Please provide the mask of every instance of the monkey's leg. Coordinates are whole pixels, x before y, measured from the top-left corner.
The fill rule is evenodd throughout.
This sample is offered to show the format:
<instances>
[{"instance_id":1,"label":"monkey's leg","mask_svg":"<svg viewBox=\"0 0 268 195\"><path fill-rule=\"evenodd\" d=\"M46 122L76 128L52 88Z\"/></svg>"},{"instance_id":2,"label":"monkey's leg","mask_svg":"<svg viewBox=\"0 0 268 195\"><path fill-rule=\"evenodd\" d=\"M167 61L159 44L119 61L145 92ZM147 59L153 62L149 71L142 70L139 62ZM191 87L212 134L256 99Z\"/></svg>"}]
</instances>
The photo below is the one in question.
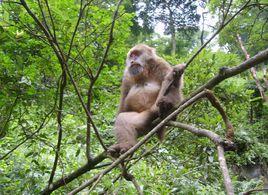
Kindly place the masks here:
<instances>
[{"instance_id":1,"label":"monkey's leg","mask_svg":"<svg viewBox=\"0 0 268 195\"><path fill-rule=\"evenodd\" d=\"M114 145L109 148L109 152L110 152L112 156L118 156L118 154L126 152L129 149L137 143L137 137L138 137L146 133L146 131L150 125L151 122L155 116L154 112L150 110L147 110L140 113L134 112L123 112L118 115L116 119L115 126L115 128L114 128L117 140L117 144Z\"/></svg>"}]
</instances>

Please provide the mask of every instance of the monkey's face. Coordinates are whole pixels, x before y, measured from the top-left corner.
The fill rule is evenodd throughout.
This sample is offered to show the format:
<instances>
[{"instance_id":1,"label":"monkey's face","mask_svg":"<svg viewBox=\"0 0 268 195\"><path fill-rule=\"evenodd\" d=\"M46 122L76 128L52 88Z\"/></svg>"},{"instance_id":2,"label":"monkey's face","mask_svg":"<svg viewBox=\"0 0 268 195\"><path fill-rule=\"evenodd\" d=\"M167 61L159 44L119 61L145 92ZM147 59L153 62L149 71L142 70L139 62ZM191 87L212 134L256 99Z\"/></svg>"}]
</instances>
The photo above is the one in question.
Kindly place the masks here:
<instances>
[{"instance_id":1,"label":"monkey's face","mask_svg":"<svg viewBox=\"0 0 268 195\"><path fill-rule=\"evenodd\" d=\"M136 46L130 50L127 56L126 65L128 70L131 75L136 76L140 75L142 73L146 70L147 62L150 58L153 58L155 54L153 52L152 48L142 44Z\"/></svg>"}]
</instances>

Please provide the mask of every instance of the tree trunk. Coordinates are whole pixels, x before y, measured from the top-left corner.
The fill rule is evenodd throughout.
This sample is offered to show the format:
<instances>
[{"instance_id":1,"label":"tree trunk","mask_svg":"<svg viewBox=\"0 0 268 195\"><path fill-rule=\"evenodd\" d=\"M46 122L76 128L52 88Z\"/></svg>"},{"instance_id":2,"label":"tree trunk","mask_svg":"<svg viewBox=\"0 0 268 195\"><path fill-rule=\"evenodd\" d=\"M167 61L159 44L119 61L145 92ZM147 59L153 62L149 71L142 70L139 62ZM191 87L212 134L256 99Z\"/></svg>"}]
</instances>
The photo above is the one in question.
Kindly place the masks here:
<instances>
[{"instance_id":1,"label":"tree trunk","mask_svg":"<svg viewBox=\"0 0 268 195\"><path fill-rule=\"evenodd\" d=\"M172 46L171 51L171 55L174 56L175 56L176 52L176 39L175 34L176 36L175 32L175 28L173 32L172 31L171 40L171 44Z\"/></svg>"}]
</instances>

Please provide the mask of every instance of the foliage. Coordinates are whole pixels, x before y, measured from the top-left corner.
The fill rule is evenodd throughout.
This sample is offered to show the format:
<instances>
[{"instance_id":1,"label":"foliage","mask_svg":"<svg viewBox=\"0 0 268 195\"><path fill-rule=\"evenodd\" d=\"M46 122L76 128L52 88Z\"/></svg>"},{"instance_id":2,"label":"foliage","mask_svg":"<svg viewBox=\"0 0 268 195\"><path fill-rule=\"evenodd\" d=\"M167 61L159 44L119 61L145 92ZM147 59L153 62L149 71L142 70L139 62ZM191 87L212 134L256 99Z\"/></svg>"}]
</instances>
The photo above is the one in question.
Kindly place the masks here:
<instances>
[{"instance_id":1,"label":"foliage","mask_svg":"<svg viewBox=\"0 0 268 195\"><path fill-rule=\"evenodd\" d=\"M53 164L58 136L58 124L57 119L59 96L59 82L62 71L59 61L40 29L21 5L7 2L0 4L0 73L0 158L14 149L10 154L0 161L0 194L39 194L47 185ZM156 6L160 11L155 20L164 21L166 25L166 34L170 33L170 21L164 13L168 7L161 1L146 1L146 12L142 12L137 17L135 13L141 4L126 1L120 8L114 31L114 38L103 68L93 87L90 109L93 119L107 146L115 142L112 130L120 93L120 86L126 53L133 43L142 40L156 48L159 54L172 64L176 64L187 61L197 50L198 35L183 27L190 25L192 29L197 30L198 18L194 1L169 1L187 7L187 12L176 12L174 19L176 28L181 30L176 34L177 46L177 56L170 56L171 46L168 37L147 36L154 31L150 25ZM162 145L154 138L134 155L134 159L152 148L151 153L131 167L130 172L135 178L145 194L224 194L224 188L217 158L217 152L214 146L208 139L195 136L185 131L169 128L171 131ZM227 153L227 160L237 193L263 186L261 180L252 180L241 177L241 173L234 172L234 166L242 167L248 165L257 164L265 165L268 161L268 131L268 106L262 101L252 77L246 72L220 83L214 90L235 128L235 140L238 150ZM253 55L266 47L267 29L267 8L253 7L235 19L220 35L219 44L229 49L224 51L213 51L209 48L202 51L188 67L184 77L184 93L186 97L192 92L218 73L220 68L238 65L243 61L241 50L235 40L235 36L238 32L242 37L250 54ZM115 1L93 1L86 9L79 23L68 63L72 74L84 101L86 102L90 79L90 69L95 76L103 57L103 54L108 42L112 18L116 5ZM85 154L87 119L69 78L64 93L62 116L63 132L59 161L55 176L55 180L74 171L86 163L87 159ZM54 22L54 25L47 15L47 22L50 27L55 26L55 32L58 42L66 56L69 52L70 44L80 10L80 2L63 0L64 1L48 1ZM221 117L214 107L206 100L201 100L179 116L179 121L214 131L224 137L225 127ZM107 188L107 193L130 194L137 193L132 183L122 179L114 183L111 182L120 174L120 169L115 169L100 182L93 194L101 193ZM65 194L96 174L101 169L94 169L58 190L53 194ZM94 157L104 151L99 144L96 135L92 132L91 149ZM26 1L38 18L43 18L37 1ZM221 1L210 1L211 13L218 14ZM235 11L241 2L235 0L231 12ZM137 24L140 16L144 23L143 29ZM261 80L264 75L258 71L258 76ZM41 7L45 8L45 1L41 1ZM108 158L103 163L112 162ZM156 144L160 145L153 149Z\"/></svg>"}]
</instances>

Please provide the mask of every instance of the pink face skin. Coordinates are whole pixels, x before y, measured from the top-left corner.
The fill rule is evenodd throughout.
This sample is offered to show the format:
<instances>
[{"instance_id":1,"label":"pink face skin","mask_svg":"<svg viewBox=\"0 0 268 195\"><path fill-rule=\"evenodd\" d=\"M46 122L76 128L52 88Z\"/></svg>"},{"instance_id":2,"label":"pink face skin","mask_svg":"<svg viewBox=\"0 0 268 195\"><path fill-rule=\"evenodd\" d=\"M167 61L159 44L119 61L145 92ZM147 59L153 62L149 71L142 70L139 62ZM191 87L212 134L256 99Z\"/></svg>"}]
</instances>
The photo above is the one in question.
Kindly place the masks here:
<instances>
[{"instance_id":1,"label":"pink face skin","mask_svg":"<svg viewBox=\"0 0 268 195\"><path fill-rule=\"evenodd\" d=\"M127 61L127 66L129 67L128 69L130 74L134 76L136 76L140 74L143 70L143 64L141 60L141 52L137 50L135 50L131 52Z\"/></svg>"},{"instance_id":2,"label":"pink face skin","mask_svg":"<svg viewBox=\"0 0 268 195\"><path fill-rule=\"evenodd\" d=\"M129 58L131 65L136 64L142 65L140 62L139 57L141 56L141 52L137 50L135 50L131 52L129 56Z\"/></svg>"}]
</instances>

